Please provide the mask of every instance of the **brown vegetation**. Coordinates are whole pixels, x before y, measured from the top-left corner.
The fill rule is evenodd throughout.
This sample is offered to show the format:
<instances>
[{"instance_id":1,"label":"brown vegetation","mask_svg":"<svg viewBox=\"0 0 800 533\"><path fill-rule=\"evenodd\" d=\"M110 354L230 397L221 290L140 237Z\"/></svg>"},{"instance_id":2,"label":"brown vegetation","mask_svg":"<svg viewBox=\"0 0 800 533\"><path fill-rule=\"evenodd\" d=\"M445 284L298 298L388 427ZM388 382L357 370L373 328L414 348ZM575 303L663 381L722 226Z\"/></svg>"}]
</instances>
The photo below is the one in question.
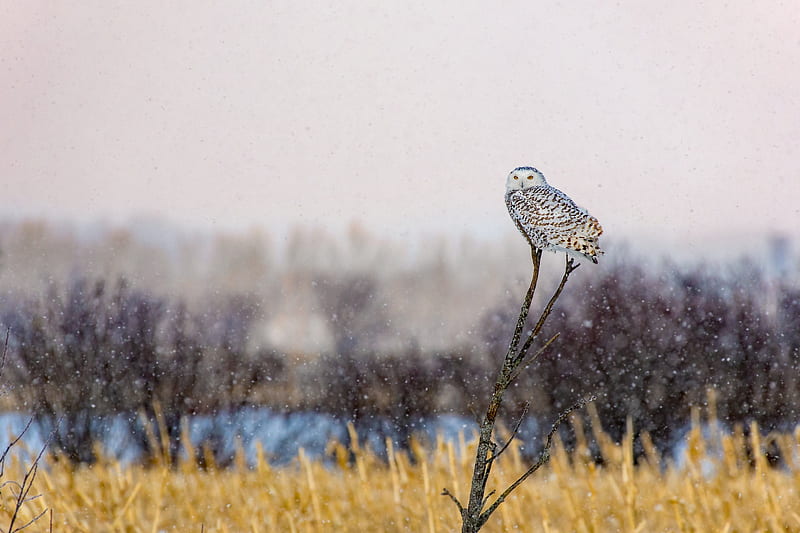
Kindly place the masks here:
<instances>
[{"instance_id":1,"label":"brown vegetation","mask_svg":"<svg viewBox=\"0 0 800 533\"><path fill-rule=\"evenodd\" d=\"M194 461L180 462L176 470L167 456L151 467L125 467L101 457L93 467L74 467L65 462L48 462L39 474L33 491L44 495L30 503L21 519L25 520L48 507L53 509L54 531L101 532L201 531L214 532L276 531L311 532L327 531L444 532L454 530L452 504L437 493L445 485L463 490L469 482L476 442L462 444L440 441L427 447L413 440L408 451L391 450L388 462L354 443L350 450L332 444L331 453L339 459L336 467L326 466L300 454L290 467L274 469L262 457L252 469L245 466L242 458L230 469L199 468ZM509 498L484 529L488 531L531 531L716 532L795 531L800 529L800 464L795 452L800 446L800 434L771 434L763 440L754 424L746 434L740 425L730 435L713 432L705 438L698 422L687 438L687 454L682 464L665 464L645 434L638 438L646 452L637 463L633 453L635 439L630 418L623 439L616 444L595 419L588 431L576 425L576 446L569 452L557 440L551 461ZM512 443L489 488L505 487L528 463L517 443ZM764 452L767 445L779 448L788 459L782 468L770 468ZM3 499L0 520L13 508L13 502ZM18 476L23 465L13 463L9 473ZM592 448L602 456L602 467L593 458ZM718 420L710 419L708 426L719 428ZM38 525L30 531L47 531Z\"/></svg>"}]
</instances>

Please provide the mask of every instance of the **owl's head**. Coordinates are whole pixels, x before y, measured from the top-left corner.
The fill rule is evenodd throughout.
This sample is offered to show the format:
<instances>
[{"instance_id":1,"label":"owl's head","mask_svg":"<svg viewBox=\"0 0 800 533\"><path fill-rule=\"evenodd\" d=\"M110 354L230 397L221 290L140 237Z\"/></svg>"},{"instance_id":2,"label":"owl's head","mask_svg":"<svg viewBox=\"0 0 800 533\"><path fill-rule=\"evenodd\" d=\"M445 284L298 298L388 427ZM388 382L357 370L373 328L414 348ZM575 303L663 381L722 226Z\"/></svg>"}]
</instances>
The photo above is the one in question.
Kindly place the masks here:
<instances>
[{"instance_id":1,"label":"owl's head","mask_svg":"<svg viewBox=\"0 0 800 533\"><path fill-rule=\"evenodd\" d=\"M520 190L546 184L544 176L539 170L533 167L519 167L511 171L507 178L506 191Z\"/></svg>"}]
</instances>

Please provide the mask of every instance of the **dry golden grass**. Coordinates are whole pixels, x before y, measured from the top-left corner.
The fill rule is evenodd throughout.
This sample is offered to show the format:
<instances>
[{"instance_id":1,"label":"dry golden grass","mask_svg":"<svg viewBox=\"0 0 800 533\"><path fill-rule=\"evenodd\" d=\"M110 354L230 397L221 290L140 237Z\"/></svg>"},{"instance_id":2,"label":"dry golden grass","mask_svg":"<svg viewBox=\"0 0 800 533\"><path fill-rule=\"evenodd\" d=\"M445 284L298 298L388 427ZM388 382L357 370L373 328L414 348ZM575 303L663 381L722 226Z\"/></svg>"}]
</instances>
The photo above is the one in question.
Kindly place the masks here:
<instances>
[{"instance_id":1,"label":"dry golden grass","mask_svg":"<svg viewBox=\"0 0 800 533\"><path fill-rule=\"evenodd\" d=\"M124 467L108 460L90 467L72 468L64 461L50 461L40 469L33 492L43 495L25 506L22 523L46 507L53 508L54 531L111 532L205 531L210 532L286 531L291 532L366 532L373 531L442 532L459 530L457 511L449 499L439 494L444 486L465 499L474 449L460 457L453 444L439 441L427 449L415 443L411 454L391 452L388 464L366 450L356 448L354 463L348 464L346 450L334 444L331 449L339 461L339 468L326 467L301 453L292 466L272 469L262 457L254 469L246 469L240 456L237 467L225 470L201 470L189 461L172 470L163 464L147 467ZM766 531L800 531L800 431L768 437L790 462L785 469L770 468L761 454L749 460L746 449L762 449L764 445L755 426L747 438L740 427L733 435L721 435L722 455L712 453L696 427L689 437L688 462L682 467L658 468L658 454L650 447L646 458L634 466L631 433L618 445L601 432L593 432L605 460L602 468L589 460L583 429L577 424L578 447L569 454L558 444L548 465L513 494L488 522L486 531L598 532L603 531L645 532L662 531L723 532ZM490 482L500 490L527 466L513 445L499 462ZM0 526L4 527L13 504L8 487L3 488ZM6 469L4 479L21 479L20 464L12 462ZM26 531L48 531L47 515ZM715 475L703 475L712 467Z\"/></svg>"}]
</instances>

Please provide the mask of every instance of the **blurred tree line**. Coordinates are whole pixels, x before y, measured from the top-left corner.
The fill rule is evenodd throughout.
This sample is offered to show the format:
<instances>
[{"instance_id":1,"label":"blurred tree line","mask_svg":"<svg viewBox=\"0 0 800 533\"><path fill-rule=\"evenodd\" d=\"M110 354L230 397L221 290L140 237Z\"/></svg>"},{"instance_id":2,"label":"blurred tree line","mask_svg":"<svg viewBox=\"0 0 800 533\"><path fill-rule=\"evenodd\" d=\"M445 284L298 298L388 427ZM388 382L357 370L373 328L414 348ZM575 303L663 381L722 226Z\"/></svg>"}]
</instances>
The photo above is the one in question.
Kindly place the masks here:
<instances>
[{"instance_id":1,"label":"blurred tree line","mask_svg":"<svg viewBox=\"0 0 800 533\"><path fill-rule=\"evenodd\" d=\"M470 415L482 409L498 362L504 355L524 288L514 277L496 275L505 268L501 258L478 274L457 272L465 267L433 256L414 269L395 267L392 278L381 268L391 250L356 242L363 255L356 268L322 268L309 254L320 252L300 239L293 242L287 261L298 268L282 270L279 286L257 293L234 281L192 297L147 287L145 283L77 271L46 283L44 290L4 290L0 295L0 324L11 331L6 372L13 407L34 413L45 427L61 415L66 418L53 443L72 462L95 461L94 443L110 429L104 421L121 413L146 454L164 453L158 446L168 445L174 458L181 439L181 418L190 415L233 412L244 407L265 406L283 411L312 410L355 420L365 428L390 421L404 445L419 417L437 413ZM706 404L708 388L716 389L718 417L726 424L756 420L765 429L794 427L800 415L800 290L795 280L777 276L752 261L737 261L724 268L644 263L629 255L609 255L600 267L585 265L574 276L542 334L544 339L559 331L561 337L509 390L508 424L530 400L530 414L545 422L579 397L594 392L605 429L620 437L629 414L639 430L648 430L661 448L671 445L686 425L691 407ZM331 341L318 351L299 351L268 343L263 334L264 318L278 315L276 301L287 302L300 293L311 302L304 314L291 315L292 336L311 332L316 315ZM269 254L244 251L226 241L227 267L243 271L251 259L268 270ZM443 329L443 342L421 342L398 317L421 314L430 330ZM465 313L450 311L473 297L480 301L467 333L451 334L452 323ZM159 415L167 432L167 444L149 440L143 423ZM455 301L440 297L449 290L463 294ZM485 283L500 286L492 292L482 288ZM247 279L257 284L261 275Z\"/></svg>"}]
</instances>

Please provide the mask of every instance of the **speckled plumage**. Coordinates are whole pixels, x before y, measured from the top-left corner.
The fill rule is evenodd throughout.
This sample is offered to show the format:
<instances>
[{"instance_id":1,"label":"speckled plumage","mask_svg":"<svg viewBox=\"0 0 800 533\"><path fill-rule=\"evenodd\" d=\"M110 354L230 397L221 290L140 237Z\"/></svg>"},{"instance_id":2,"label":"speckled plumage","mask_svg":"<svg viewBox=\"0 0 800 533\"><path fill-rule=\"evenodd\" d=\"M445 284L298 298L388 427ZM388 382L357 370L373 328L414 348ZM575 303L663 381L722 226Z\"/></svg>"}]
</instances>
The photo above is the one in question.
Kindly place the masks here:
<instances>
[{"instance_id":1,"label":"speckled plumage","mask_svg":"<svg viewBox=\"0 0 800 533\"><path fill-rule=\"evenodd\" d=\"M596 218L588 214L586 210L578 206L564 193L548 184L540 171L532 167L518 167L510 173L507 180L505 200L511 217L522 234L533 247L554 252L563 251L579 259L586 258L597 264L597 256L603 253L599 246L598 239L603 230Z\"/></svg>"}]
</instances>

